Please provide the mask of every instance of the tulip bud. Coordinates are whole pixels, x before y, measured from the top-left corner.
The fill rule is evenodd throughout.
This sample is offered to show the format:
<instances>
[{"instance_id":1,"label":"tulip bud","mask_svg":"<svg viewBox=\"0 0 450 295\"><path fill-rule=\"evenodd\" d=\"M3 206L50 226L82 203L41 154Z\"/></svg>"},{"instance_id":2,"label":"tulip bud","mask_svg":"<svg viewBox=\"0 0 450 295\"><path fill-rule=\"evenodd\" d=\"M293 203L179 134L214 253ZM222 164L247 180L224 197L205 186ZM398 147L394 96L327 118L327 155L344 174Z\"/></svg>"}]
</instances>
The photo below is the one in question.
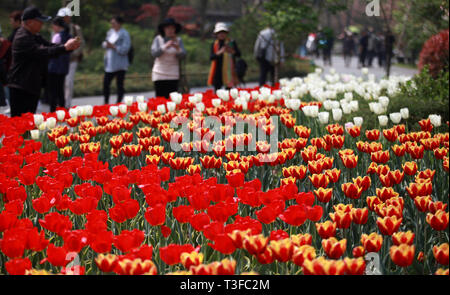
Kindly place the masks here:
<instances>
[{"instance_id":1,"label":"tulip bud","mask_svg":"<svg viewBox=\"0 0 450 295\"><path fill-rule=\"evenodd\" d=\"M176 103L174 102L168 102L166 103L167 109L170 112L172 112L176 110Z\"/></svg>"},{"instance_id":2,"label":"tulip bud","mask_svg":"<svg viewBox=\"0 0 450 295\"><path fill-rule=\"evenodd\" d=\"M378 100L382 107L386 108L389 104L389 98L385 96L383 96L379 97L379 100Z\"/></svg>"},{"instance_id":3,"label":"tulip bud","mask_svg":"<svg viewBox=\"0 0 450 295\"><path fill-rule=\"evenodd\" d=\"M66 115L65 111L61 110L57 110L56 113L58 121L63 121L65 117L65 113Z\"/></svg>"},{"instance_id":4,"label":"tulip bud","mask_svg":"<svg viewBox=\"0 0 450 295\"><path fill-rule=\"evenodd\" d=\"M402 118L405 119L405 120L409 118L409 109L407 108L402 108L400 111Z\"/></svg>"},{"instance_id":5,"label":"tulip bud","mask_svg":"<svg viewBox=\"0 0 450 295\"><path fill-rule=\"evenodd\" d=\"M361 117L354 117L353 120L355 125L361 127L363 123L363 118Z\"/></svg>"},{"instance_id":6,"label":"tulip bud","mask_svg":"<svg viewBox=\"0 0 450 295\"><path fill-rule=\"evenodd\" d=\"M320 112L318 115L319 122L322 124L328 124L329 120L329 112Z\"/></svg>"},{"instance_id":7,"label":"tulip bud","mask_svg":"<svg viewBox=\"0 0 450 295\"><path fill-rule=\"evenodd\" d=\"M45 130L46 126L46 123L44 122L42 123L38 126L39 131L40 130L41 131Z\"/></svg>"},{"instance_id":8,"label":"tulip bud","mask_svg":"<svg viewBox=\"0 0 450 295\"><path fill-rule=\"evenodd\" d=\"M157 107L157 111L162 114L166 113L166 108L164 104L159 105Z\"/></svg>"},{"instance_id":9,"label":"tulip bud","mask_svg":"<svg viewBox=\"0 0 450 295\"><path fill-rule=\"evenodd\" d=\"M137 96L136 98L136 102L140 103L144 103L145 99L145 97L143 96Z\"/></svg>"},{"instance_id":10,"label":"tulip bud","mask_svg":"<svg viewBox=\"0 0 450 295\"><path fill-rule=\"evenodd\" d=\"M384 115L380 115L382 116L378 116L378 118L380 126L385 127L383 126L387 126L388 122L388 117Z\"/></svg>"},{"instance_id":11,"label":"tulip bud","mask_svg":"<svg viewBox=\"0 0 450 295\"><path fill-rule=\"evenodd\" d=\"M56 119L52 117L51 117L47 119L45 123L46 124L46 128L51 129L53 129L56 125Z\"/></svg>"},{"instance_id":12,"label":"tulip bud","mask_svg":"<svg viewBox=\"0 0 450 295\"><path fill-rule=\"evenodd\" d=\"M400 123L400 122L402 118L402 117L401 113L397 112L399 113L391 113L389 116L391 120L394 124L396 124Z\"/></svg>"},{"instance_id":13,"label":"tulip bud","mask_svg":"<svg viewBox=\"0 0 450 295\"><path fill-rule=\"evenodd\" d=\"M148 107L147 103L138 103L138 108L140 112L146 112L148 108Z\"/></svg>"},{"instance_id":14,"label":"tulip bud","mask_svg":"<svg viewBox=\"0 0 450 295\"><path fill-rule=\"evenodd\" d=\"M334 108L336 109L332 109L333 120L336 121L340 121L342 118L343 114L341 109L339 108Z\"/></svg>"},{"instance_id":15,"label":"tulip bud","mask_svg":"<svg viewBox=\"0 0 450 295\"><path fill-rule=\"evenodd\" d=\"M39 114L35 114L34 116L34 120L35 126L38 126L42 124L44 120L44 119L43 115Z\"/></svg>"},{"instance_id":16,"label":"tulip bud","mask_svg":"<svg viewBox=\"0 0 450 295\"><path fill-rule=\"evenodd\" d=\"M119 111L119 108L116 106L111 106L109 109L111 115L113 116L117 116Z\"/></svg>"},{"instance_id":17,"label":"tulip bud","mask_svg":"<svg viewBox=\"0 0 450 295\"><path fill-rule=\"evenodd\" d=\"M436 115L432 114L434 115L429 115L429 120L430 118L431 123L434 127L438 127L441 126L441 117L440 115Z\"/></svg>"},{"instance_id":18,"label":"tulip bud","mask_svg":"<svg viewBox=\"0 0 450 295\"><path fill-rule=\"evenodd\" d=\"M121 104L120 103L119 108L120 113L125 114L127 113L128 109L126 104Z\"/></svg>"},{"instance_id":19,"label":"tulip bud","mask_svg":"<svg viewBox=\"0 0 450 295\"><path fill-rule=\"evenodd\" d=\"M363 68L361 69L363 70L361 70L364 75L368 75L369 73L369 69L365 67Z\"/></svg>"},{"instance_id":20,"label":"tulip bud","mask_svg":"<svg viewBox=\"0 0 450 295\"><path fill-rule=\"evenodd\" d=\"M221 102L221 100L219 99L212 99L212 105L217 108L218 107L220 106Z\"/></svg>"},{"instance_id":21,"label":"tulip bud","mask_svg":"<svg viewBox=\"0 0 450 295\"><path fill-rule=\"evenodd\" d=\"M32 130L30 131L31 137L33 140L37 140L39 139L40 131L38 130Z\"/></svg>"},{"instance_id":22,"label":"tulip bud","mask_svg":"<svg viewBox=\"0 0 450 295\"><path fill-rule=\"evenodd\" d=\"M127 106L131 106L133 103L134 97L132 96L125 96L124 98L124 102Z\"/></svg>"}]
</instances>

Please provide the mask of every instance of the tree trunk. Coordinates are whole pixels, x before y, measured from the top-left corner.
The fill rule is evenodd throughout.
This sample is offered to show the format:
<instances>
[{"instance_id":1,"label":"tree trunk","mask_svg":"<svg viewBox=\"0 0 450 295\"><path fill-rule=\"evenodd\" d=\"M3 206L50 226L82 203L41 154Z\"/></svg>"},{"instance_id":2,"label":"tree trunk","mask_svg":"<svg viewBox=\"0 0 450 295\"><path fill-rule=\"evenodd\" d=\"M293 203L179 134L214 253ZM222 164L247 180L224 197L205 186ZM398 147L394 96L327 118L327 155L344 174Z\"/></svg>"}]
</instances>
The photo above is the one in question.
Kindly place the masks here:
<instances>
[{"instance_id":1,"label":"tree trunk","mask_svg":"<svg viewBox=\"0 0 450 295\"><path fill-rule=\"evenodd\" d=\"M174 0L157 0L156 3L160 9L159 22L160 23L166 18L169 11L173 4L174 4Z\"/></svg>"},{"instance_id":2,"label":"tree trunk","mask_svg":"<svg viewBox=\"0 0 450 295\"><path fill-rule=\"evenodd\" d=\"M202 39L205 39L206 35L205 26L206 22L207 8L208 4L208 0L200 0L199 12L200 20L200 26L201 26L200 30L200 34Z\"/></svg>"}]
</instances>

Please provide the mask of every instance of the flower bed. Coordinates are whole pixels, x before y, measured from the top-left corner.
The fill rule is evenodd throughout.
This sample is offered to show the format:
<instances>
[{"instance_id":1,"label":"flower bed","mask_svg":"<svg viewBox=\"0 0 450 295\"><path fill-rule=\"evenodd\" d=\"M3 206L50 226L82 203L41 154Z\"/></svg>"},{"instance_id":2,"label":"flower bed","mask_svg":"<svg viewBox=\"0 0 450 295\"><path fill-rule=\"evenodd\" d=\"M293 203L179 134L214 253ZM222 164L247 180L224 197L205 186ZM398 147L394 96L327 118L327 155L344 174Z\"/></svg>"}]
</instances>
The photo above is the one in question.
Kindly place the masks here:
<instances>
[{"instance_id":1,"label":"flower bed","mask_svg":"<svg viewBox=\"0 0 450 295\"><path fill-rule=\"evenodd\" d=\"M440 126L440 119L435 116L420 121L421 130L415 131L400 123L407 115L407 110L380 119L381 128L369 130L362 129L364 118L355 118L354 122L342 124L340 113L350 113L358 107L358 99L374 100L371 109L381 115L387 99L404 80L397 77L378 82L330 76L322 80L314 73L305 79L282 80L280 88L268 88L209 92L193 95L172 94L171 100L127 97L121 106L78 107L41 115L28 114L18 118L0 117L1 146L0 151L0 274L7 274L171 274L370 274L448 274L448 167L449 125Z\"/></svg>"}]
</instances>

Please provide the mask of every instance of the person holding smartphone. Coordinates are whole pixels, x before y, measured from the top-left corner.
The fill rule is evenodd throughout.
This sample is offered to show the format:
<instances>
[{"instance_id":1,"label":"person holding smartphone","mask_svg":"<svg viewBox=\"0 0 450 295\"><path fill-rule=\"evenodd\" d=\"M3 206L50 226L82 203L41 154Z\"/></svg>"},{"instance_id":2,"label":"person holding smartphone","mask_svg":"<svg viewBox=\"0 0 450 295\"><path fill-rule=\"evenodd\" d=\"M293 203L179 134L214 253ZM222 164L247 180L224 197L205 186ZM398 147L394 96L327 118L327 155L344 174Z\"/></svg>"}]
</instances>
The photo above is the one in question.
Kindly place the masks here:
<instances>
[{"instance_id":1,"label":"person holding smartphone","mask_svg":"<svg viewBox=\"0 0 450 295\"><path fill-rule=\"evenodd\" d=\"M210 55L211 65L208 81L208 85L213 85L216 91L224 86L228 89L235 87L239 82L236 71L236 58L241 56L241 53L235 41L230 39L228 35L229 33L229 29L225 23L217 23L215 27L214 32L216 39L212 45L211 50L211 57Z\"/></svg>"},{"instance_id":2,"label":"person holding smartphone","mask_svg":"<svg viewBox=\"0 0 450 295\"><path fill-rule=\"evenodd\" d=\"M180 79L180 60L186 57L186 52L181 38L176 35L182 30L181 25L175 22L174 18L167 18L158 27L159 34L154 39L151 48L151 54L155 59L152 71L152 80L154 84L156 95L156 97L162 97L169 98L170 92L177 92Z\"/></svg>"}]
</instances>

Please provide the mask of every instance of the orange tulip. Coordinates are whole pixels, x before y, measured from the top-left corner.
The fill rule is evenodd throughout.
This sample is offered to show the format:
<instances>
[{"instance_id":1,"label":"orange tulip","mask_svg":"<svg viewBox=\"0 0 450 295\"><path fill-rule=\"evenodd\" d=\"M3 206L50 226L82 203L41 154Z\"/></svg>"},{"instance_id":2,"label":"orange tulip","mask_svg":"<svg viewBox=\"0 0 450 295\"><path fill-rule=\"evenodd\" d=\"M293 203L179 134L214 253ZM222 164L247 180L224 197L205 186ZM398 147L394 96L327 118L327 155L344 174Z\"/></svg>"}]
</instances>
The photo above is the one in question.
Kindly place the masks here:
<instances>
[{"instance_id":1,"label":"orange tulip","mask_svg":"<svg viewBox=\"0 0 450 295\"><path fill-rule=\"evenodd\" d=\"M376 196L369 196L371 197L367 197L366 200L369 210L374 211L375 211L376 206L377 206L382 203L384 203Z\"/></svg>"},{"instance_id":2,"label":"orange tulip","mask_svg":"<svg viewBox=\"0 0 450 295\"><path fill-rule=\"evenodd\" d=\"M403 144L399 145L395 145L391 146L391 148L394 153L397 157L403 157L405 155L406 151L406 146Z\"/></svg>"},{"instance_id":3,"label":"orange tulip","mask_svg":"<svg viewBox=\"0 0 450 295\"><path fill-rule=\"evenodd\" d=\"M403 169L406 174L411 176L416 174L416 173L418 169L417 163L414 161L410 162L406 162L406 163L402 165Z\"/></svg>"},{"instance_id":4,"label":"orange tulip","mask_svg":"<svg viewBox=\"0 0 450 295\"><path fill-rule=\"evenodd\" d=\"M440 201L435 201L437 202L430 202L428 205L428 210L432 213L434 214L435 213L439 210L441 210L445 211L447 209L448 205L449 204L444 204L444 203Z\"/></svg>"},{"instance_id":5,"label":"orange tulip","mask_svg":"<svg viewBox=\"0 0 450 295\"><path fill-rule=\"evenodd\" d=\"M350 225L352 221L352 217L350 212L343 212L339 211L334 213L329 213L330 218L335 222L337 227L340 228L348 228Z\"/></svg>"},{"instance_id":6,"label":"orange tulip","mask_svg":"<svg viewBox=\"0 0 450 295\"><path fill-rule=\"evenodd\" d=\"M440 275L449 276L449 269L445 269L439 268L435 273L435 275Z\"/></svg>"},{"instance_id":7,"label":"orange tulip","mask_svg":"<svg viewBox=\"0 0 450 295\"><path fill-rule=\"evenodd\" d=\"M343 255L346 249L347 242L346 238L339 241L334 237L333 237L326 239L322 240L322 247L329 258L336 259L337 259Z\"/></svg>"},{"instance_id":8,"label":"orange tulip","mask_svg":"<svg viewBox=\"0 0 450 295\"><path fill-rule=\"evenodd\" d=\"M295 247L294 252L292 257L292 261L297 265L299 266L303 266L304 262L308 260L309 261L315 259L316 255L315 248L309 245L304 245L299 247Z\"/></svg>"},{"instance_id":9,"label":"orange tulip","mask_svg":"<svg viewBox=\"0 0 450 295\"><path fill-rule=\"evenodd\" d=\"M412 264L414 258L415 250L415 246L413 245L411 246L406 244L402 244L398 246L395 245L390 248L390 256L393 262L397 265L401 267L406 267Z\"/></svg>"},{"instance_id":10,"label":"orange tulip","mask_svg":"<svg viewBox=\"0 0 450 295\"><path fill-rule=\"evenodd\" d=\"M307 233L308 234L303 234L291 235L291 240L294 245L298 247L300 247L304 245L311 245L312 241L312 237L311 235Z\"/></svg>"},{"instance_id":11,"label":"orange tulip","mask_svg":"<svg viewBox=\"0 0 450 295\"><path fill-rule=\"evenodd\" d=\"M328 177L330 182L334 183L338 182L339 179L341 174L341 170L340 170L336 168L329 170L325 170L324 172Z\"/></svg>"},{"instance_id":12,"label":"orange tulip","mask_svg":"<svg viewBox=\"0 0 450 295\"><path fill-rule=\"evenodd\" d=\"M380 131L378 129L375 129L371 130L366 130L365 134L368 140L373 141L377 141L379 139L380 135Z\"/></svg>"},{"instance_id":13,"label":"orange tulip","mask_svg":"<svg viewBox=\"0 0 450 295\"><path fill-rule=\"evenodd\" d=\"M345 183L341 185L341 188L345 195L347 197L351 199L359 199L361 196L363 190L355 184L353 183Z\"/></svg>"},{"instance_id":14,"label":"orange tulip","mask_svg":"<svg viewBox=\"0 0 450 295\"><path fill-rule=\"evenodd\" d=\"M365 234L362 234L361 238L361 242L366 252L370 253L371 252L379 252L382 246L383 242L383 237L375 232L374 232L369 235Z\"/></svg>"},{"instance_id":15,"label":"orange tulip","mask_svg":"<svg viewBox=\"0 0 450 295\"><path fill-rule=\"evenodd\" d=\"M353 248L352 253L352 254L354 258L363 257L365 254L365 250L363 246L357 246Z\"/></svg>"},{"instance_id":16,"label":"orange tulip","mask_svg":"<svg viewBox=\"0 0 450 295\"><path fill-rule=\"evenodd\" d=\"M371 160L379 164L384 164L389 161L390 157L389 150L385 150L387 151L379 151L371 153Z\"/></svg>"},{"instance_id":17,"label":"orange tulip","mask_svg":"<svg viewBox=\"0 0 450 295\"><path fill-rule=\"evenodd\" d=\"M146 157L146 161L147 165L158 165L160 161L160 157L156 155L147 155Z\"/></svg>"},{"instance_id":18,"label":"orange tulip","mask_svg":"<svg viewBox=\"0 0 450 295\"><path fill-rule=\"evenodd\" d=\"M444 243L439 246L434 246L433 249L433 255L438 263L442 265L448 265L449 263L449 245L448 243Z\"/></svg>"},{"instance_id":19,"label":"orange tulip","mask_svg":"<svg viewBox=\"0 0 450 295\"><path fill-rule=\"evenodd\" d=\"M445 230L447 228L449 221L449 213L442 210L439 210L435 213L428 213L426 217L426 221L434 230L439 231Z\"/></svg>"},{"instance_id":20,"label":"orange tulip","mask_svg":"<svg viewBox=\"0 0 450 295\"><path fill-rule=\"evenodd\" d=\"M399 195L399 194L389 187L384 187L380 189L378 188L376 188L376 193L378 198L383 202L394 197L398 197Z\"/></svg>"},{"instance_id":21,"label":"orange tulip","mask_svg":"<svg viewBox=\"0 0 450 295\"><path fill-rule=\"evenodd\" d=\"M189 174L190 175L201 174L201 166L199 165L190 165L187 169L187 171Z\"/></svg>"},{"instance_id":22,"label":"orange tulip","mask_svg":"<svg viewBox=\"0 0 450 295\"><path fill-rule=\"evenodd\" d=\"M72 148L71 146L67 146L65 147L60 149L60 154L65 157L67 158L72 156Z\"/></svg>"},{"instance_id":23,"label":"orange tulip","mask_svg":"<svg viewBox=\"0 0 450 295\"><path fill-rule=\"evenodd\" d=\"M431 196L419 196L414 198L414 203L417 209L421 212L427 212L429 207L429 204L433 202L432 201Z\"/></svg>"},{"instance_id":24,"label":"orange tulip","mask_svg":"<svg viewBox=\"0 0 450 295\"><path fill-rule=\"evenodd\" d=\"M344 261L340 260L328 260L324 257L320 257L313 260L305 260L302 267L303 273L306 275L344 275L346 270L346 266Z\"/></svg>"},{"instance_id":25,"label":"orange tulip","mask_svg":"<svg viewBox=\"0 0 450 295\"><path fill-rule=\"evenodd\" d=\"M282 172L284 177L293 177L300 180L304 179L306 177L307 169L305 166L301 165L299 166L292 166L287 168L283 168Z\"/></svg>"},{"instance_id":26,"label":"orange tulip","mask_svg":"<svg viewBox=\"0 0 450 295\"><path fill-rule=\"evenodd\" d=\"M244 240L243 243L244 249L248 251L250 254L255 255L264 252L268 244L269 239L260 234L260 235L247 236Z\"/></svg>"},{"instance_id":27,"label":"orange tulip","mask_svg":"<svg viewBox=\"0 0 450 295\"><path fill-rule=\"evenodd\" d=\"M393 234L392 237L392 238L394 245L406 244L411 245L413 244L415 235L413 232L409 231L405 232L398 232Z\"/></svg>"},{"instance_id":28,"label":"orange tulip","mask_svg":"<svg viewBox=\"0 0 450 295\"><path fill-rule=\"evenodd\" d=\"M353 127L347 129L347 132L354 138L358 137L359 136L360 136L361 131L361 127L359 126L354 125Z\"/></svg>"},{"instance_id":29,"label":"orange tulip","mask_svg":"<svg viewBox=\"0 0 450 295\"><path fill-rule=\"evenodd\" d=\"M448 149L443 147L444 148L437 148L433 150L435 158L440 160L444 159L444 158L448 153Z\"/></svg>"},{"instance_id":30,"label":"orange tulip","mask_svg":"<svg viewBox=\"0 0 450 295\"><path fill-rule=\"evenodd\" d=\"M378 217L377 222L378 227L383 235L387 235L390 236L395 232L397 232L402 222L402 218L398 218L395 216L387 216L383 218Z\"/></svg>"},{"instance_id":31,"label":"orange tulip","mask_svg":"<svg viewBox=\"0 0 450 295\"><path fill-rule=\"evenodd\" d=\"M346 168L351 169L355 168L357 165L358 160L358 156L350 155L345 155L341 157L341 159L343 163Z\"/></svg>"},{"instance_id":32,"label":"orange tulip","mask_svg":"<svg viewBox=\"0 0 450 295\"><path fill-rule=\"evenodd\" d=\"M387 129L383 130L383 134L386 139L391 142L395 142L396 141L398 137L398 133L396 129L394 128L390 128L392 129Z\"/></svg>"},{"instance_id":33,"label":"orange tulip","mask_svg":"<svg viewBox=\"0 0 450 295\"><path fill-rule=\"evenodd\" d=\"M331 188L326 189L322 188L318 188L317 190L314 190L314 194L316 195L318 201L322 202L323 203L327 203L331 200L333 193L333 189Z\"/></svg>"},{"instance_id":34,"label":"orange tulip","mask_svg":"<svg viewBox=\"0 0 450 295\"><path fill-rule=\"evenodd\" d=\"M336 227L337 227L336 223L333 222L329 220L326 221L322 223L317 223L315 224L317 232L322 239L326 239L332 237L334 237L336 233Z\"/></svg>"},{"instance_id":35,"label":"orange tulip","mask_svg":"<svg viewBox=\"0 0 450 295\"><path fill-rule=\"evenodd\" d=\"M309 176L309 178L311 182L316 189L320 187L325 188L328 186L329 182L328 176L327 176L323 174L314 174L311 176Z\"/></svg>"},{"instance_id":36,"label":"orange tulip","mask_svg":"<svg viewBox=\"0 0 450 295\"><path fill-rule=\"evenodd\" d=\"M352 208L351 215L352 213L352 221L356 224L363 225L361 224L366 224L368 220L368 216L369 210L366 208Z\"/></svg>"},{"instance_id":37,"label":"orange tulip","mask_svg":"<svg viewBox=\"0 0 450 295\"><path fill-rule=\"evenodd\" d=\"M353 178L353 182L364 191L368 190L371 185L371 178L368 176L363 176L365 177L358 176L357 178Z\"/></svg>"},{"instance_id":38,"label":"orange tulip","mask_svg":"<svg viewBox=\"0 0 450 295\"><path fill-rule=\"evenodd\" d=\"M365 271L366 267L366 263L364 259L364 258L361 257L352 259L347 257L344 260L346 267L346 271L347 275L363 275Z\"/></svg>"},{"instance_id":39,"label":"orange tulip","mask_svg":"<svg viewBox=\"0 0 450 295\"><path fill-rule=\"evenodd\" d=\"M191 266L197 266L203 263L203 255L202 253L198 253L194 251L190 253L185 252L181 254L180 259L181 264L187 269L190 269Z\"/></svg>"},{"instance_id":40,"label":"orange tulip","mask_svg":"<svg viewBox=\"0 0 450 295\"><path fill-rule=\"evenodd\" d=\"M408 187L406 187L406 190L410 196L413 199L418 196L427 196L432 194L432 184L431 182L428 182L424 183L410 183Z\"/></svg>"},{"instance_id":41,"label":"orange tulip","mask_svg":"<svg viewBox=\"0 0 450 295\"><path fill-rule=\"evenodd\" d=\"M294 246L292 242L289 238L288 238L281 240L277 241L271 240L269 246L267 246L271 249L275 259L281 262L286 262L290 260L291 260L294 250Z\"/></svg>"}]
</instances>

